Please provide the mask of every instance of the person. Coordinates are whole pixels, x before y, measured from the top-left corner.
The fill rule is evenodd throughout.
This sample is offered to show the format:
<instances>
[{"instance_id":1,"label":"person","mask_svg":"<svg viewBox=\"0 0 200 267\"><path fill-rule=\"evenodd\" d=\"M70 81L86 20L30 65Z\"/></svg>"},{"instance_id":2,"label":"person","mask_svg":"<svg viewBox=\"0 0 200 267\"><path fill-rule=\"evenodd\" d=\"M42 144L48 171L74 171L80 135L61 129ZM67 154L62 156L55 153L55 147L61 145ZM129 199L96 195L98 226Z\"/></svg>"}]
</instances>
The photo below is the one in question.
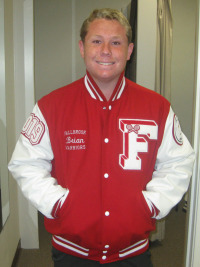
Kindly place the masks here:
<instances>
[{"instance_id":1,"label":"person","mask_svg":"<svg viewBox=\"0 0 200 267\"><path fill-rule=\"evenodd\" d=\"M134 46L131 42L131 28L126 18L118 10L106 9L95 9L84 22L81 29L79 45L81 57L85 60L86 72L84 77L45 96L38 101L23 128L9 164L9 168L24 194L45 217L45 229L52 234L53 256L55 267L70 266L128 266L147 267L152 266L149 249L149 235L155 228L156 220L165 217L180 200L188 188L194 160L194 151L182 131L177 117L174 113L169 102L165 98L153 91L145 88L125 78L124 71L127 62L130 58Z\"/></svg>"}]
</instances>

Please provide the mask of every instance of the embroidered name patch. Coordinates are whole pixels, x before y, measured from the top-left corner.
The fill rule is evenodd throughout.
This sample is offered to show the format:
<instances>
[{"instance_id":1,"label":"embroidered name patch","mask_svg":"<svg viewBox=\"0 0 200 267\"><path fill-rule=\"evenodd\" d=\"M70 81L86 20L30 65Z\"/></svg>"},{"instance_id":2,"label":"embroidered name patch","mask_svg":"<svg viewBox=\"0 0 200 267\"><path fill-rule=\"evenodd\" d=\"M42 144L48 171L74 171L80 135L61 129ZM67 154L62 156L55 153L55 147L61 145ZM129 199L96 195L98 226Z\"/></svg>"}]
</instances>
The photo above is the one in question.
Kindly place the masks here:
<instances>
[{"instance_id":1,"label":"embroidered name patch","mask_svg":"<svg viewBox=\"0 0 200 267\"><path fill-rule=\"evenodd\" d=\"M65 137L65 141L66 147L65 145L66 150L85 150L86 148L86 143L85 139L86 135L86 130L68 130L64 132Z\"/></svg>"}]
</instances>

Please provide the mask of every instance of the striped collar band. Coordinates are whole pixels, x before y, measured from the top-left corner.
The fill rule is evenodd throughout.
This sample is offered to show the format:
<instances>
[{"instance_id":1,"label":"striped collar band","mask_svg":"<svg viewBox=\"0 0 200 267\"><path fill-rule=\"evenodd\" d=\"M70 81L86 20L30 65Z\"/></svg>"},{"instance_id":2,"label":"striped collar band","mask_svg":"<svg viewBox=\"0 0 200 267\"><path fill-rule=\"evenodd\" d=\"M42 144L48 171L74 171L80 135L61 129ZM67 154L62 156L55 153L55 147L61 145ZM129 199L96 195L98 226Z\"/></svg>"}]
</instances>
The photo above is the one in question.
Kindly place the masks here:
<instances>
[{"instance_id":1,"label":"striped collar band","mask_svg":"<svg viewBox=\"0 0 200 267\"><path fill-rule=\"evenodd\" d=\"M106 101L106 100L103 94L88 72L87 73L84 78L84 82L87 90L92 98L101 101ZM110 101L115 101L115 100L120 98L124 90L126 82L124 75L124 71L120 76L120 77L116 86L110 99Z\"/></svg>"}]
</instances>

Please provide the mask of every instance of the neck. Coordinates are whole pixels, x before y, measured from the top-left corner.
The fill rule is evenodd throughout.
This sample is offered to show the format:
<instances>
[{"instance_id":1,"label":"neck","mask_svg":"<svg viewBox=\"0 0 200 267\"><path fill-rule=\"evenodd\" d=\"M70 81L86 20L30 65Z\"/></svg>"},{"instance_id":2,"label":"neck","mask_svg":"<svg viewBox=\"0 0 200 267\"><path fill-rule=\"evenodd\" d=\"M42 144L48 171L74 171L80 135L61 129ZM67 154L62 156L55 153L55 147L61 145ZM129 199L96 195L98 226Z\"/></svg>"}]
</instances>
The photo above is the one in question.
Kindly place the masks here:
<instances>
[{"instance_id":1,"label":"neck","mask_svg":"<svg viewBox=\"0 0 200 267\"><path fill-rule=\"evenodd\" d=\"M116 86L118 80L116 81L107 82L103 82L97 81L94 79L95 82L98 86L101 91L105 97L108 102Z\"/></svg>"},{"instance_id":2,"label":"neck","mask_svg":"<svg viewBox=\"0 0 200 267\"><path fill-rule=\"evenodd\" d=\"M119 89L121 92L121 88L123 91L124 86L122 87L123 84L122 81L124 74L124 72L121 73L120 76L115 78L115 79L110 80L102 79L102 80L94 78L87 70L87 74L91 80L91 83L93 80L94 86L94 88L96 83L96 86L101 93L101 97L104 97L105 100L109 101L113 94L116 88L116 93L117 93Z\"/></svg>"}]
</instances>

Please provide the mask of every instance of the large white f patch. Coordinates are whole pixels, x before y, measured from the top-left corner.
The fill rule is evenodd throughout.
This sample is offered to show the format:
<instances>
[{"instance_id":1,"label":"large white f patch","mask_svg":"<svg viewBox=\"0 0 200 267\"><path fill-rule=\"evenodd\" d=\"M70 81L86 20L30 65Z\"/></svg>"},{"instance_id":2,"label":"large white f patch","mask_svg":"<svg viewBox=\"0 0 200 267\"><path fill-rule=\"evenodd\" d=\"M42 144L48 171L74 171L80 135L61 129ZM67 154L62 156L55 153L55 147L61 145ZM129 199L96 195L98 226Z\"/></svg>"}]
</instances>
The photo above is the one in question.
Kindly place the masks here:
<instances>
[{"instance_id":1,"label":"large white f patch","mask_svg":"<svg viewBox=\"0 0 200 267\"><path fill-rule=\"evenodd\" d=\"M119 154L119 163L122 168L126 170L141 170L142 162L141 158L138 155L139 152L147 153L148 151L148 139L157 140L158 136L158 127L155 121L150 120L128 119L120 119L119 122L119 129L122 131L123 135L123 154Z\"/></svg>"}]
</instances>

